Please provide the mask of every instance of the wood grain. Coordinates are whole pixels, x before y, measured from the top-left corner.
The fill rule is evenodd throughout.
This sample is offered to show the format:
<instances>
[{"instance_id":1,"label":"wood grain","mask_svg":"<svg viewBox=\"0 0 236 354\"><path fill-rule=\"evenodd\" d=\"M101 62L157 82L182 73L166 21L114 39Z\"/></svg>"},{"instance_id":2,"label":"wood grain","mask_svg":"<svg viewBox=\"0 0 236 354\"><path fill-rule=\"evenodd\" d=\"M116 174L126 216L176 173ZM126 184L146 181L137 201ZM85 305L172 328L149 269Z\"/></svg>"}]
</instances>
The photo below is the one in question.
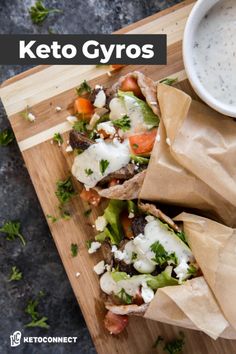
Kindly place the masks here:
<instances>
[{"instance_id":1,"label":"wood grain","mask_svg":"<svg viewBox=\"0 0 236 354\"><path fill-rule=\"evenodd\" d=\"M178 86L197 99L186 78L182 58L182 36L186 19L193 5L194 1L189 0L150 17L117 32L120 33L168 33L168 66L127 66L119 72L112 73L112 77L107 76L107 67L97 68L90 66L42 66L32 69L9 80L3 84L0 90L0 94L39 199L45 214L58 215L58 201L55 195L55 185L57 180L65 178L69 173L74 156L65 152L66 143L70 126L65 120L69 114L67 107L73 100L75 96L75 88L85 79L93 86L98 83L108 87L117 80L119 76L133 70L139 70L156 80L169 76L179 76L180 82ZM153 348L153 344L159 334L168 339L173 339L179 332L179 328L140 318L131 318L129 327L119 337L113 337L106 332L103 325L104 308L99 288L98 276L93 272L93 267L102 257L101 251L89 257L85 244L87 240L94 237L94 230L92 226L96 217L102 212L104 204L98 209L94 209L88 218L84 217L84 212L89 207L79 198L80 184L74 181L77 194L68 207L73 217L67 221L59 221L55 224L49 222L49 226L75 295L79 303L98 353L103 354L147 354L157 353L158 349ZM221 339L214 341L202 333L196 331L184 330L186 341L184 353L193 354L228 354L235 353L234 342ZM36 123L31 123L23 120L20 113L28 105L36 117ZM65 142L62 147L50 144L54 132L61 131ZM71 257L70 247L71 243L79 243L79 254L76 258ZM56 106L62 107L62 111L58 113L54 110ZM80 277L75 276L79 271Z\"/></svg>"}]
</instances>

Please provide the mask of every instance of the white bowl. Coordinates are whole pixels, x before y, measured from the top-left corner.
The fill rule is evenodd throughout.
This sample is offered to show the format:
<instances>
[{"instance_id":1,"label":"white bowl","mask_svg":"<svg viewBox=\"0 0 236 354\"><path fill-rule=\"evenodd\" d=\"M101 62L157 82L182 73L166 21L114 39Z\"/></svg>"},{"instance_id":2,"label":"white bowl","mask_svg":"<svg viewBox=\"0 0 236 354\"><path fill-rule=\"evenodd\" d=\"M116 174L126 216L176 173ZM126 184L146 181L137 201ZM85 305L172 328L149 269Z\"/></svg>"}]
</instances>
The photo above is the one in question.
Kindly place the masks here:
<instances>
[{"instance_id":1,"label":"white bowl","mask_svg":"<svg viewBox=\"0 0 236 354\"><path fill-rule=\"evenodd\" d=\"M193 56L192 54L193 44L195 40L195 34L200 22L207 13L219 0L198 0L194 6L191 12L187 21L184 33L183 42L183 54L184 64L187 76L193 88L201 99L205 102L211 107L219 112L232 117L236 117L236 106L228 105L220 101L213 97L207 89L202 84L197 76L195 67L193 64Z\"/></svg>"}]
</instances>

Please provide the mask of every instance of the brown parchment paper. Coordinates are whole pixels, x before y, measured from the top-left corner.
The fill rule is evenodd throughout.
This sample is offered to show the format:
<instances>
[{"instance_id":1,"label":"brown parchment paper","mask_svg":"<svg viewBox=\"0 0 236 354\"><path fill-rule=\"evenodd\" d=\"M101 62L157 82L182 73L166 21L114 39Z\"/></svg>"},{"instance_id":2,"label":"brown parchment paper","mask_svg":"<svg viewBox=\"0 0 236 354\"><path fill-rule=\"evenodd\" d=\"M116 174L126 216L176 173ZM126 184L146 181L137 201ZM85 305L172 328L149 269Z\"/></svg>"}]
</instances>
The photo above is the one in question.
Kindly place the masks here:
<instances>
[{"instance_id":1,"label":"brown parchment paper","mask_svg":"<svg viewBox=\"0 0 236 354\"><path fill-rule=\"evenodd\" d=\"M195 257L203 273L203 276L186 281L183 285L166 287L159 289L156 293L145 314L146 318L188 328L201 330L213 338L221 337L231 339L236 339L236 309L235 305L236 283L236 230L227 227L209 219L195 215L186 213L182 213L174 220L183 221L184 229L189 243Z\"/></svg>"},{"instance_id":2,"label":"brown parchment paper","mask_svg":"<svg viewBox=\"0 0 236 354\"><path fill-rule=\"evenodd\" d=\"M192 100L190 96L179 90L167 85L159 84L157 89L162 121L158 130L157 140L154 147L144 182L140 194L140 198L198 209L205 215L207 215L232 227L236 227L236 124L233 119L224 117L203 104Z\"/></svg>"}]
</instances>

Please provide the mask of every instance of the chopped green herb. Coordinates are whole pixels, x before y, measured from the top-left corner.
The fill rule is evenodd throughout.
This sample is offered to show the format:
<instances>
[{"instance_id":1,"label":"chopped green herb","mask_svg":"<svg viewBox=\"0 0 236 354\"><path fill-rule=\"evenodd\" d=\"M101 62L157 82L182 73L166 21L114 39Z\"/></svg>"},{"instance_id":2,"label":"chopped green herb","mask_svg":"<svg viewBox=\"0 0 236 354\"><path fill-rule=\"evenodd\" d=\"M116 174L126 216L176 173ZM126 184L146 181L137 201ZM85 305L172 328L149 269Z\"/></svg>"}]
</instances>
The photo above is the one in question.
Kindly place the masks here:
<instances>
[{"instance_id":1,"label":"chopped green herb","mask_svg":"<svg viewBox=\"0 0 236 354\"><path fill-rule=\"evenodd\" d=\"M108 167L109 165L109 161L105 160L102 159L100 162L100 170L102 174L103 175Z\"/></svg>"},{"instance_id":2,"label":"chopped green herb","mask_svg":"<svg viewBox=\"0 0 236 354\"><path fill-rule=\"evenodd\" d=\"M89 239L91 240L87 240L86 243L87 250L88 249L90 249L91 245L93 241L94 240Z\"/></svg>"},{"instance_id":3,"label":"chopped green herb","mask_svg":"<svg viewBox=\"0 0 236 354\"><path fill-rule=\"evenodd\" d=\"M91 209L87 209L89 210L84 211L84 216L87 217L91 214L92 210Z\"/></svg>"},{"instance_id":4,"label":"chopped green herb","mask_svg":"<svg viewBox=\"0 0 236 354\"><path fill-rule=\"evenodd\" d=\"M37 327L44 328L48 329L50 327L46 322L48 319L48 317L45 317L45 316L37 320L33 320L29 323L24 326L27 327Z\"/></svg>"},{"instance_id":5,"label":"chopped green herb","mask_svg":"<svg viewBox=\"0 0 236 354\"><path fill-rule=\"evenodd\" d=\"M136 252L132 252L131 260L136 260L137 258L137 253Z\"/></svg>"},{"instance_id":6,"label":"chopped green herb","mask_svg":"<svg viewBox=\"0 0 236 354\"><path fill-rule=\"evenodd\" d=\"M188 245L185 234L182 230L181 232L177 232L176 235L187 245Z\"/></svg>"},{"instance_id":7,"label":"chopped green herb","mask_svg":"<svg viewBox=\"0 0 236 354\"><path fill-rule=\"evenodd\" d=\"M71 214L67 211L65 211L61 214L61 218L65 220L70 220L71 218Z\"/></svg>"},{"instance_id":8,"label":"chopped green herb","mask_svg":"<svg viewBox=\"0 0 236 354\"><path fill-rule=\"evenodd\" d=\"M55 133L53 137L53 141L59 145L60 147L63 143L63 138L60 133Z\"/></svg>"},{"instance_id":9,"label":"chopped green herb","mask_svg":"<svg viewBox=\"0 0 236 354\"><path fill-rule=\"evenodd\" d=\"M71 245L71 253L72 257L76 257L78 253L78 245L73 243Z\"/></svg>"},{"instance_id":10,"label":"chopped green herb","mask_svg":"<svg viewBox=\"0 0 236 354\"><path fill-rule=\"evenodd\" d=\"M174 78L165 78L161 80L160 79L160 83L161 83L171 86L177 82L178 82L178 77Z\"/></svg>"},{"instance_id":11,"label":"chopped green herb","mask_svg":"<svg viewBox=\"0 0 236 354\"><path fill-rule=\"evenodd\" d=\"M198 270L194 265L190 264L188 270L188 274L195 276Z\"/></svg>"},{"instance_id":12,"label":"chopped green herb","mask_svg":"<svg viewBox=\"0 0 236 354\"><path fill-rule=\"evenodd\" d=\"M131 123L130 118L126 115L122 117L123 118L117 119L112 121L113 125L119 128L124 132L128 131L131 127Z\"/></svg>"},{"instance_id":13,"label":"chopped green herb","mask_svg":"<svg viewBox=\"0 0 236 354\"><path fill-rule=\"evenodd\" d=\"M122 302L126 304L131 304L132 302L132 296L126 293L124 289L122 288L118 294L119 295L117 295Z\"/></svg>"},{"instance_id":14,"label":"chopped green herb","mask_svg":"<svg viewBox=\"0 0 236 354\"><path fill-rule=\"evenodd\" d=\"M11 273L9 278L9 282L12 281L17 281L22 279L23 275L19 268L18 268L15 266L14 265L11 269Z\"/></svg>"},{"instance_id":15,"label":"chopped green herb","mask_svg":"<svg viewBox=\"0 0 236 354\"><path fill-rule=\"evenodd\" d=\"M49 328L49 325L45 322L49 319L48 318L44 316L40 318L40 313L39 315L38 309L39 301L40 297L44 296L44 292L40 291L38 295L35 300L30 300L25 309L25 312L31 317L32 321L24 326L27 327L34 327Z\"/></svg>"},{"instance_id":16,"label":"chopped green herb","mask_svg":"<svg viewBox=\"0 0 236 354\"><path fill-rule=\"evenodd\" d=\"M133 146L132 147L135 149L136 149L140 146L139 145L135 143L131 145Z\"/></svg>"},{"instance_id":17,"label":"chopped green herb","mask_svg":"<svg viewBox=\"0 0 236 354\"><path fill-rule=\"evenodd\" d=\"M159 344L163 341L164 341L164 338L162 336L158 336L154 344L153 343L153 348L157 348Z\"/></svg>"},{"instance_id":18,"label":"chopped green herb","mask_svg":"<svg viewBox=\"0 0 236 354\"><path fill-rule=\"evenodd\" d=\"M157 264L162 265L170 261L174 264L177 264L177 258L175 253L168 254L164 248L160 243L161 242L157 241L156 242L152 244L150 248L153 253L155 254L155 258L151 259L157 263Z\"/></svg>"},{"instance_id":19,"label":"chopped green herb","mask_svg":"<svg viewBox=\"0 0 236 354\"><path fill-rule=\"evenodd\" d=\"M14 135L12 131L13 130L7 129L6 129L0 132L0 145L2 146L6 146L10 144L14 139Z\"/></svg>"},{"instance_id":20,"label":"chopped green herb","mask_svg":"<svg viewBox=\"0 0 236 354\"><path fill-rule=\"evenodd\" d=\"M26 120L29 120L28 116L29 114L29 108L31 108L27 105L24 111L19 114Z\"/></svg>"},{"instance_id":21,"label":"chopped green herb","mask_svg":"<svg viewBox=\"0 0 236 354\"><path fill-rule=\"evenodd\" d=\"M168 343L166 343L163 349L170 354L178 354L182 352L184 344L184 335L181 331L180 334L180 336L181 338L173 340Z\"/></svg>"},{"instance_id":22,"label":"chopped green herb","mask_svg":"<svg viewBox=\"0 0 236 354\"><path fill-rule=\"evenodd\" d=\"M48 214L46 215L48 219L51 219L52 223L54 223L58 221L60 219L56 217Z\"/></svg>"},{"instance_id":23,"label":"chopped green herb","mask_svg":"<svg viewBox=\"0 0 236 354\"><path fill-rule=\"evenodd\" d=\"M140 156L138 156L131 154L133 155L130 155L131 160L135 162L136 163L140 164L141 165L145 165L149 163L149 158L145 158Z\"/></svg>"},{"instance_id":24,"label":"chopped green herb","mask_svg":"<svg viewBox=\"0 0 236 354\"><path fill-rule=\"evenodd\" d=\"M29 10L29 13L31 17L31 19L33 23L38 25L42 24L48 15L52 13L62 13L62 10L57 9L55 8L49 9L44 6L42 0L39 0L35 2L34 6L31 6Z\"/></svg>"},{"instance_id":25,"label":"chopped green herb","mask_svg":"<svg viewBox=\"0 0 236 354\"><path fill-rule=\"evenodd\" d=\"M57 189L55 193L61 205L63 205L69 201L75 194L75 191L72 182L71 177L66 178L68 179L63 180L59 180L57 183Z\"/></svg>"},{"instance_id":26,"label":"chopped green herb","mask_svg":"<svg viewBox=\"0 0 236 354\"><path fill-rule=\"evenodd\" d=\"M87 176L89 176L93 174L93 171L89 168L84 170L86 171L85 172Z\"/></svg>"},{"instance_id":27,"label":"chopped green herb","mask_svg":"<svg viewBox=\"0 0 236 354\"><path fill-rule=\"evenodd\" d=\"M82 84L77 88L76 87L76 91L78 95L79 96L80 96L86 93L91 93L92 89L91 88L88 84L86 80L84 80Z\"/></svg>"},{"instance_id":28,"label":"chopped green herb","mask_svg":"<svg viewBox=\"0 0 236 354\"><path fill-rule=\"evenodd\" d=\"M78 120L78 121L74 123L73 128L74 130L78 132L83 133L87 131L86 126L87 125L86 121L82 120Z\"/></svg>"},{"instance_id":29,"label":"chopped green herb","mask_svg":"<svg viewBox=\"0 0 236 354\"><path fill-rule=\"evenodd\" d=\"M7 222L5 222L3 226L0 228L0 232L7 234L7 235L6 239L12 241L13 239L14 241L16 237L20 237L19 238L22 243L24 247L26 243L24 238L22 234L20 232L20 228L21 226L19 222L9 221Z\"/></svg>"}]
</instances>

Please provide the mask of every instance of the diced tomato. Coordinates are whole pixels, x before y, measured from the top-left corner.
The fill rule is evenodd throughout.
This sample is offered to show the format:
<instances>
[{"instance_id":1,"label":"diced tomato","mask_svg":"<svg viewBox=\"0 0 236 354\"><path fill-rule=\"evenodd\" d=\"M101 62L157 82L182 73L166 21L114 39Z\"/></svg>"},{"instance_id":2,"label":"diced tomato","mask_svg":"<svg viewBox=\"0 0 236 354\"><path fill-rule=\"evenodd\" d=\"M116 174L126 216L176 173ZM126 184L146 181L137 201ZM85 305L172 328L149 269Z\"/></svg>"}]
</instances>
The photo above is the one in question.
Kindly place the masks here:
<instances>
[{"instance_id":1,"label":"diced tomato","mask_svg":"<svg viewBox=\"0 0 236 354\"><path fill-rule=\"evenodd\" d=\"M155 140L157 133L157 129L152 129L151 131L144 133L131 136L129 138L130 147L131 147L133 153L137 155L149 155L151 152L153 148L155 141Z\"/></svg>"},{"instance_id":2,"label":"diced tomato","mask_svg":"<svg viewBox=\"0 0 236 354\"><path fill-rule=\"evenodd\" d=\"M97 191L93 189L89 189L88 192L84 187L82 191L80 194L81 199L85 201L94 206L98 206L101 200L101 196L97 193Z\"/></svg>"},{"instance_id":3,"label":"diced tomato","mask_svg":"<svg viewBox=\"0 0 236 354\"><path fill-rule=\"evenodd\" d=\"M122 213L120 218L121 224L123 228L125 235L126 238L130 239L134 237L134 235L131 227L132 223L132 219L128 217L127 213Z\"/></svg>"},{"instance_id":4,"label":"diced tomato","mask_svg":"<svg viewBox=\"0 0 236 354\"><path fill-rule=\"evenodd\" d=\"M118 180L116 178L112 179L109 183L109 187L112 187L118 184L119 184L119 180Z\"/></svg>"},{"instance_id":5,"label":"diced tomato","mask_svg":"<svg viewBox=\"0 0 236 354\"><path fill-rule=\"evenodd\" d=\"M137 81L134 77L130 76L127 76L124 80L121 85L120 90L126 92L131 91L137 97L142 99L144 97L139 86L138 87Z\"/></svg>"},{"instance_id":6,"label":"diced tomato","mask_svg":"<svg viewBox=\"0 0 236 354\"><path fill-rule=\"evenodd\" d=\"M105 328L112 334L116 335L122 332L128 324L128 316L126 315L117 315L110 311L108 311L104 319Z\"/></svg>"},{"instance_id":7,"label":"diced tomato","mask_svg":"<svg viewBox=\"0 0 236 354\"><path fill-rule=\"evenodd\" d=\"M117 70L122 69L120 68L125 67L125 65L120 65L122 64L118 65L120 64L115 64L111 65L112 69Z\"/></svg>"},{"instance_id":8,"label":"diced tomato","mask_svg":"<svg viewBox=\"0 0 236 354\"><path fill-rule=\"evenodd\" d=\"M75 113L80 114L85 117L90 118L90 117L94 112L94 108L90 100L83 97L79 97L75 100L74 105L74 107Z\"/></svg>"}]
</instances>

